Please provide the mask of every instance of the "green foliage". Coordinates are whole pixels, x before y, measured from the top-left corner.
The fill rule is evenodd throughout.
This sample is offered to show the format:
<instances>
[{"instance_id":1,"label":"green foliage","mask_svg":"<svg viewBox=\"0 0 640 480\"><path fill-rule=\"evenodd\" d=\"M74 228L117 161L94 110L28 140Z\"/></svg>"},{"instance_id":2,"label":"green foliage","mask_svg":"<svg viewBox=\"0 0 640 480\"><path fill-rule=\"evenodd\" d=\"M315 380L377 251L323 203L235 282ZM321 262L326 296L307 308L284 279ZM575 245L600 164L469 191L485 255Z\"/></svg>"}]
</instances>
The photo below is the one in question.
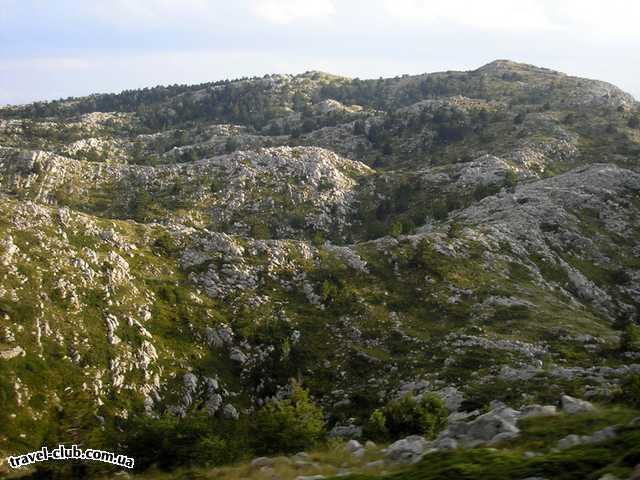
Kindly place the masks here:
<instances>
[{"instance_id":1,"label":"green foliage","mask_svg":"<svg viewBox=\"0 0 640 480\"><path fill-rule=\"evenodd\" d=\"M391 226L389 233L390 236L397 237L401 235L403 230L403 226L401 221L395 221Z\"/></svg>"},{"instance_id":2,"label":"green foliage","mask_svg":"<svg viewBox=\"0 0 640 480\"><path fill-rule=\"evenodd\" d=\"M409 394L401 398L390 401L383 409L385 420L385 425L393 438L397 438L413 434L421 434L428 438L434 438L446 425L448 415L448 411L443 402L440 398L432 394L427 394L418 400Z\"/></svg>"},{"instance_id":3,"label":"green foliage","mask_svg":"<svg viewBox=\"0 0 640 480\"><path fill-rule=\"evenodd\" d=\"M621 386L621 400L631 406L640 409L640 375L635 374L628 377L624 381Z\"/></svg>"},{"instance_id":4,"label":"green foliage","mask_svg":"<svg viewBox=\"0 0 640 480\"><path fill-rule=\"evenodd\" d=\"M155 200L148 191L142 190L136 192L130 202L129 207L132 218L140 222L145 222L150 220L153 216L153 209L155 205Z\"/></svg>"},{"instance_id":5,"label":"green foliage","mask_svg":"<svg viewBox=\"0 0 640 480\"><path fill-rule=\"evenodd\" d=\"M458 110L442 108L435 112L433 121L435 123L437 135L437 142L441 144L446 144L461 141L472 132L472 128L470 120L465 114Z\"/></svg>"},{"instance_id":6,"label":"green foliage","mask_svg":"<svg viewBox=\"0 0 640 480\"><path fill-rule=\"evenodd\" d=\"M364 431L365 436L370 439L381 441L388 439L389 435L389 432L386 425L386 418L384 413L381 409L376 409L370 416L365 426Z\"/></svg>"},{"instance_id":7,"label":"green foliage","mask_svg":"<svg viewBox=\"0 0 640 480\"><path fill-rule=\"evenodd\" d=\"M437 252L433 246L432 242L427 239L423 239L416 250L416 263L423 268L427 269L430 273L437 274L440 278L444 275L446 267L446 262L442 257L442 255Z\"/></svg>"},{"instance_id":8,"label":"green foliage","mask_svg":"<svg viewBox=\"0 0 640 480\"><path fill-rule=\"evenodd\" d=\"M620 348L622 352L637 350L635 349L640 349L640 326L630 322L625 325L622 333L620 339Z\"/></svg>"},{"instance_id":9,"label":"green foliage","mask_svg":"<svg viewBox=\"0 0 640 480\"><path fill-rule=\"evenodd\" d=\"M432 203L431 212L434 219L439 220L446 220L448 216L449 211L447 207L446 200L438 199Z\"/></svg>"},{"instance_id":10,"label":"green foliage","mask_svg":"<svg viewBox=\"0 0 640 480\"><path fill-rule=\"evenodd\" d=\"M309 393L293 381L291 399L270 401L257 412L252 430L252 435L256 451L266 454L281 452L295 452L315 446L322 438L325 432L324 411L310 399Z\"/></svg>"},{"instance_id":11,"label":"green foliage","mask_svg":"<svg viewBox=\"0 0 640 480\"><path fill-rule=\"evenodd\" d=\"M455 238L459 238L464 228L464 226L463 225L459 223L454 221L449 226L447 233L448 238L454 239Z\"/></svg>"},{"instance_id":12,"label":"green foliage","mask_svg":"<svg viewBox=\"0 0 640 480\"><path fill-rule=\"evenodd\" d=\"M225 153L229 154L233 152L239 148L240 144L237 138L235 137L229 137L226 142L225 145Z\"/></svg>"},{"instance_id":13,"label":"green foliage","mask_svg":"<svg viewBox=\"0 0 640 480\"><path fill-rule=\"evenodd\" d=\"M364 135L366 132L366 126L365 122L361 120L356 120L358 121L354 122L353 129L353 134L356 135Z\"/></svg>"},{"instance_id":14,"label":"green foliage","mask_svg":"<svg viewBox=\"0 0 640 480\"><path fill-rule=\"evenodd\" d=\"M499 192L501 186L494 184L480 184L475 187L473 192L473 196L476 201L478 201L488 196L494 195Z\"/></svg>"},{"instance_id":15,"label":"green foliage","mask_svg":"<svg viewBox=\"0 0 640 480\"><path fill-rule=\"evenodd\" d=\"M506 171L505 176L505 186L509 192L514 192L518 182L518 178L517 173L513 170L510 169Z\"/></svg>"},{"instance_id":16,"label":"green foliage","mask_svg":"<svg viewBox=\"0 0 640 480\"><path fill-rule=\"evenodd\" d=\"M152 248L154 252L160 255L170 256L177 253L177 248L175 240L168 233L164 232L155 240Z\"/></svg>"},{"instance_id":17,"label":"green foliage","mask_svg":"<svg viewBox=\"0 0 640 480\"><path fill-rule=\"evenodd\" d=\"M206 466L219 465L236 460L248 449L240 440L247 435L242 430L242 425L237 425L230 429L220 420L202 415L192 417L180 418L169 416L154 418L144 416L134 417L127 422L124 429L125 435L124 444L127 455L136 459L136 470L144 470L153 465L166 470L181 466L202 465Z\"/></svg>"},{"instance_id":18,"label":"green foliage","mask_svg":"<svg viewBox=\"0 0 640 480\"><path fill-rule=\"evenodd\" d=\"M329 279L325 279L322 284L322 297L324 301L332 301L339 298L339 294L340 290L338 285Z\"/></svg>"},{"instance_id":19,"label":"green foliage","mask_svg":"<svg viewBox=\"0 0 640 480\"><path fill-rule=\"evenodd\" d=\"M269 239L272 235L270 227L266 223L255 221L250 224L250 232L252 237L256 239Z\"/></svg>"}]
</instances>

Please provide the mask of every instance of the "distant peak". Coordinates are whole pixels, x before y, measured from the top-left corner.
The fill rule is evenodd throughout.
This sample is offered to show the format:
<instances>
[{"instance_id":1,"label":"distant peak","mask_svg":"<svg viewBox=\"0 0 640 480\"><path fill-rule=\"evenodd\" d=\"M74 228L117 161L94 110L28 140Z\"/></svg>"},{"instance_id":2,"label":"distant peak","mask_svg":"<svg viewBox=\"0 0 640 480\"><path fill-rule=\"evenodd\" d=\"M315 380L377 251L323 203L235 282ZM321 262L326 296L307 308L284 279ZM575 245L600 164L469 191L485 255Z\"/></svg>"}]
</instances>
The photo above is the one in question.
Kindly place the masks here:
<instances>
[{"instance_id":1,"label":"distant peak","mask_svg":"<svg viewBox=\"0 0 640 480\"><path fill-rule=\"evenodd\" d=\"M327 72L316 70L311 70L303 73L298 76L306 78L319 79L343 79L350 78L340 75L338 75Z\"/></svg>"},{"instance_id":2,"label":"distant peak","mask_svg":"<svg viewBox=\"0 0 640 480\"><path fill-rule=\"evenodd\" d=\"M560 73L553 70L548 69L529 64L516 62L508 59L498 59L487 64L477 69L476 71L486 73L524 72L551 73Z\"/></svg>"}]
</instances>

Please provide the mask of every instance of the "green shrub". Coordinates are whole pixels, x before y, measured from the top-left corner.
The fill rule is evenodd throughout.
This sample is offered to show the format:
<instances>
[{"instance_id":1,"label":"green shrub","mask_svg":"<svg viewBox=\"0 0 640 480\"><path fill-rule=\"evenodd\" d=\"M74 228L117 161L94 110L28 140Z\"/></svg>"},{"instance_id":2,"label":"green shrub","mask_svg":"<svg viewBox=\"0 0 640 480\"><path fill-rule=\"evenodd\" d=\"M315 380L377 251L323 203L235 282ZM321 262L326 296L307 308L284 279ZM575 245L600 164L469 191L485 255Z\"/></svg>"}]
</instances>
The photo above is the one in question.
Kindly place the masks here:
<instances>
[{"instance_id":1,"label":"green shrub","mask_svg":"<svg viewBox=\"0 0 640 480\"><path fill-rule=\"evenodd\" d=\"M387 439L389 435L389 432L386 425L386 418L382 410L376 408L373 412L369 418L365 426L364 432L366 437L375 440L381 441Z\"/></svg>"},{"instance_id":2,"label":"green shrub","mask_svg":"<svg viewBox=\"0 0 640 480\"><path fill-rule=\"evenodd\" d=\"M389 231L389 235L393 237L399 237L402 233L403 229L402 227L402 223L399 221L395 221L391 226Z\"/></svg>"},{"instance_id":3,"label":"green shrub","mask_svg":"<svg viewBox=\"0 0 640 480\"><path fill-rule=\"evenodd\" d=\"M446 425L448 415L448 411L442 400L438 397L432 394L426 394L419 400L409 395L407 395L399 399L390 401L383 409L387 428L392 437L396 438L413 434L421 434L428 438L434 438Z\"/></svg>"},{"instance_id":4,"label":"green shrub","mask_svg":"<svg viewBox=\"0 0 640 480\"><path fill-rule=\"evenodd\" d=\"M640 375L635 375L628 376L621 386L621 397L624 402L635 408L640 408Z\"/></svg>"},{"instance_id":5,"label":"green shrub","mask_svg":"<svg viewBox=\"0 0 640 480\"><path fill-rule=\"evenodd\" d=\"M312 447L318 443L324 435L325 429L324 414L322 409L313 403L309 397L309 393L294 382L291 398L269 402L256 413L253 429L253 438L257 452L267 454L282 452L295 452Z\"/></svg>"},{"instance_id":6,"label":"green shrub","mask_svg":"<svg viewBox=\"0 0 640 480\"><path fill-rule=\"evenodd\" d=\"M640 326L636 325L632 323L628 323L624 328L620 338L620 348L622 352L637 350L635 349L640 349Z\"/></svg>"},{"instance_id":7,"label":"green shrub","mask_svg":"<svg viewBox=\"0 0 640 480\"><path fill-rule=\"evenodd\" d=\"M229 154L233 152L239 148L240 144L239 140L235 137L229 137L226 142L225 145L225 153Z\"/></svg>"},{"instance_id":8,"label":"green shrub","mask_svg":"<svg viewBox=\"0 0 640 480\"><path fill-rule=\"evenodd\" d=\"M272 235L270 227L267 224L256 221L251 224L250 227L251 236L256 239L269 239Z\"/></svg>"},{"instance_id":9,"label":"green shrub","mask_svg":"<svg viewBox=\"0 0 640 480\"><path fill-rule=\"evenodd\" d=\"M508 191L513 193L518 183L518 177L517 173L513 170L507 170L505 174L505 177L504 184Z\"/></svg>"},{"instance_id":10,"label":"green shrub","mask_svg":"<svg viewBox=\"0 0 640 480\"><path fill-rule=\"evenodd\" d=\"M182 418L168 416L163 418L135 417L127 422L125 445L127 455L135 458L137 470L144 470L154 464L160 468L168 470L181 466L201 465L206 466L220 465L236 460L244 453L243 448L236 445L232 445L226 438L240 437L241 432L225 432L221 421L211 417L203 416L197 416Z\"/></svg>"},{"instance_id":11,"label":"green shrub","mask_svg":"<svg viewBox=\"0 0 640 480\"><path fill-rule=\"evenodd\" d=\"M152 245L152 249L156 254L170 256L176 254L178 250L175 240L167 233L160 234Z\"/></svg>"}]
</instances>

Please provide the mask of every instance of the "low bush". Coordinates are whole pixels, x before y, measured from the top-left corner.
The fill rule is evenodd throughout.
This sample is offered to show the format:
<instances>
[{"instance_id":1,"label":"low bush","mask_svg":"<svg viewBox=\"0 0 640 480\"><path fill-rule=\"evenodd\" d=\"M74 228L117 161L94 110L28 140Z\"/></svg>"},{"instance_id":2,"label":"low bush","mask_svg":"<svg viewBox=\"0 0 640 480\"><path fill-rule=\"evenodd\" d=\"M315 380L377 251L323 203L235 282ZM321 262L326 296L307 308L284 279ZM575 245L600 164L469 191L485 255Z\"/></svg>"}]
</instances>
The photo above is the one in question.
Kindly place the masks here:
<instances>
[{"instance_id":1,"label":"low bush","mask_svg":"<svg viewBox=\"0 0 640 480\"><path fill-rule=\"evenodd\" d=\"M307 449L316 445L323 438L325 431L324 411L310 399L309 393L296 383L293 383L293 391L290 399L272 401L263 406L256 414L252 430L252 436L256 451L263 454L295 452Z\"/></svg>"},{"instance_id":2,"label":"low bush","mask_svg":"<svg viewBox=\"0 0 640 480\"><path fill-rule=\"evenodd\" d=\"M635 374L628 377L623 382L621 386L621 397L622 401L632 407L640 409L640 375Z\"/></svg>"},{"instance_id":3,"label":"low bush","mask_svg":"<svg viewBox=\"0 0 640 480\"><path fill-rule=\"evenodd\" d=\"M365 436L370 439L375 440L382 441L388 438L389 434L386 424L386 418L382 410L376 409L371 415L368 420L365 426L364 431Z\"/></svg>"},{"instance_id":4,"label":"low bush","mask_svg":"<svg viewBox=\"0 0 640 480\"><path fill-rule=\"evenodd\" d=\"M389 402L382 410L385 420L384 425L392 439L413 434L421 434L428 438L433 438L446 426L448 411L442 400L434 394L427 394L418 399L410 395ZM377 413L375 420L379 422L380 417Z\"/></svg>"},{"instance_id":5,"label":"low bush","mask_svg":"<svg viewBox=\"0 0 640 480\"><path fill-rule=\"evenodd\" d=\"M144 470L153 465L165 471L178 467L199 465L206 466L220 465L237 460L248 451L247 446L230 442L228 438L241 438L247 432L235 431L228 431L219 419L202 415L197 415L192 417L180 418L169 416L159 418L137 417L128 421L124 442L127 455L136 459L136 470ZM232 430L240 430L240 425L234 425Z\"/></svg>"}]
</instances>

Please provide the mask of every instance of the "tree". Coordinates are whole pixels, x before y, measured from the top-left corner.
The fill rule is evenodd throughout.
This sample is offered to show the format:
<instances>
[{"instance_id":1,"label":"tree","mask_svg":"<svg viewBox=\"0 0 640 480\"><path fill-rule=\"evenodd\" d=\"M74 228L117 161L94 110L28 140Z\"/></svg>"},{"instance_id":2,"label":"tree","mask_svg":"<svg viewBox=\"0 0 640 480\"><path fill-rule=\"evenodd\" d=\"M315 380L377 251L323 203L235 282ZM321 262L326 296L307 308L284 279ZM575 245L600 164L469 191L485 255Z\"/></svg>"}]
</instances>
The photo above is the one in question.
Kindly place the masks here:
<instances>
[{"instance_id":1,"label":"tree","mask_svg":"<svg viewBox=\"0 0 640 480\"><path fill-rule=\"evenodd\" d=\"M354 122L353 130L353 134L356 135L364 135L366 132L366 126L364 121L362 120L358 120Z\"/></svg>"},{"instance_id":2,"label":"tree","mask_svg":"<svg viewBox=\"0 0 640 480\"><path fill-rule=\"evenodd\" d=\"M133 219L139 222L144 222L148 221L153 213L152 210L154 203L152 196L145 190L141 190L130 200L130 212Z\"/></svg>"},{"instance_id":3,"label":"tree","mask_svg":"<svg viewBox=\"0 0 640 480\"><path fill-rule=\"evenodd\" d=\"M90 162L100 162L101 160L101 156L97 149L95 147L91 147L90 149L85 152L85 159Z\"/></svg>"},{"instance_id":4,"label":"tree","mask_svg":"<svg viewBox=\"0 0 640 480\"><path fill-rule=\"evenodd\" d=\"M633 129L637 129L640 128L640 115L637 114L633 116L628 120L628 126Z\"/></svg>"},{"instance_id":5,"label":"tree","mask_svg":"<svg viewBox=\"0 0 640 480\"><path fill-rule=\"evenodd\" d=\"M252 430L256 451L265 454L270 454L280 452L295 452L312 447L318 443L324 435L325 429L324 414L322 409L312 402L307 391L296 382L292 380L292 393L290 399L270 401L257 412Z\"/></svg>"},{"instance_id":6,"label":"tree","mask_svg":"<svg viewBox=\"0 0 640 480\"><path fill-rule=\"evenodd\" d=\"M316 124L314 120L310 118L306 118L303 122L301 127L302 133L309 133L313 131L316 127Z\"/></svg>"},{"instance_id":7,"label":"tree","mask_svg":"<svg viewBox=\"0 0 640 480\"><path fill-rule=\"evenodd\" d=\"M240 145L238 139L235 137L229 137L226 142L225 145L225 151L227 154L231 153L239 148Z\"/></svg>"},{"instance_id":8,"label":"tree","mask_svg":"<svg viewBox=\"0 0 640 480\"><path fill-rule=\"evenodd\" d=\"M640 348L640 326L630 322L625 325L622 333L620 339L620 348L623 352L635 350Z\"/></svg>"},{"instance_id":9,"label":"tree","mask_svg":"<svg viewBox=\"0 0 640 480\"><path fill-rule=\"evenodd\" d=\"M518 178L517 173L513 170L510 169L505 172L505 177L504 184L508 192L513 193L514 193L518 182Z\"/></svg>"}]
</instances>

